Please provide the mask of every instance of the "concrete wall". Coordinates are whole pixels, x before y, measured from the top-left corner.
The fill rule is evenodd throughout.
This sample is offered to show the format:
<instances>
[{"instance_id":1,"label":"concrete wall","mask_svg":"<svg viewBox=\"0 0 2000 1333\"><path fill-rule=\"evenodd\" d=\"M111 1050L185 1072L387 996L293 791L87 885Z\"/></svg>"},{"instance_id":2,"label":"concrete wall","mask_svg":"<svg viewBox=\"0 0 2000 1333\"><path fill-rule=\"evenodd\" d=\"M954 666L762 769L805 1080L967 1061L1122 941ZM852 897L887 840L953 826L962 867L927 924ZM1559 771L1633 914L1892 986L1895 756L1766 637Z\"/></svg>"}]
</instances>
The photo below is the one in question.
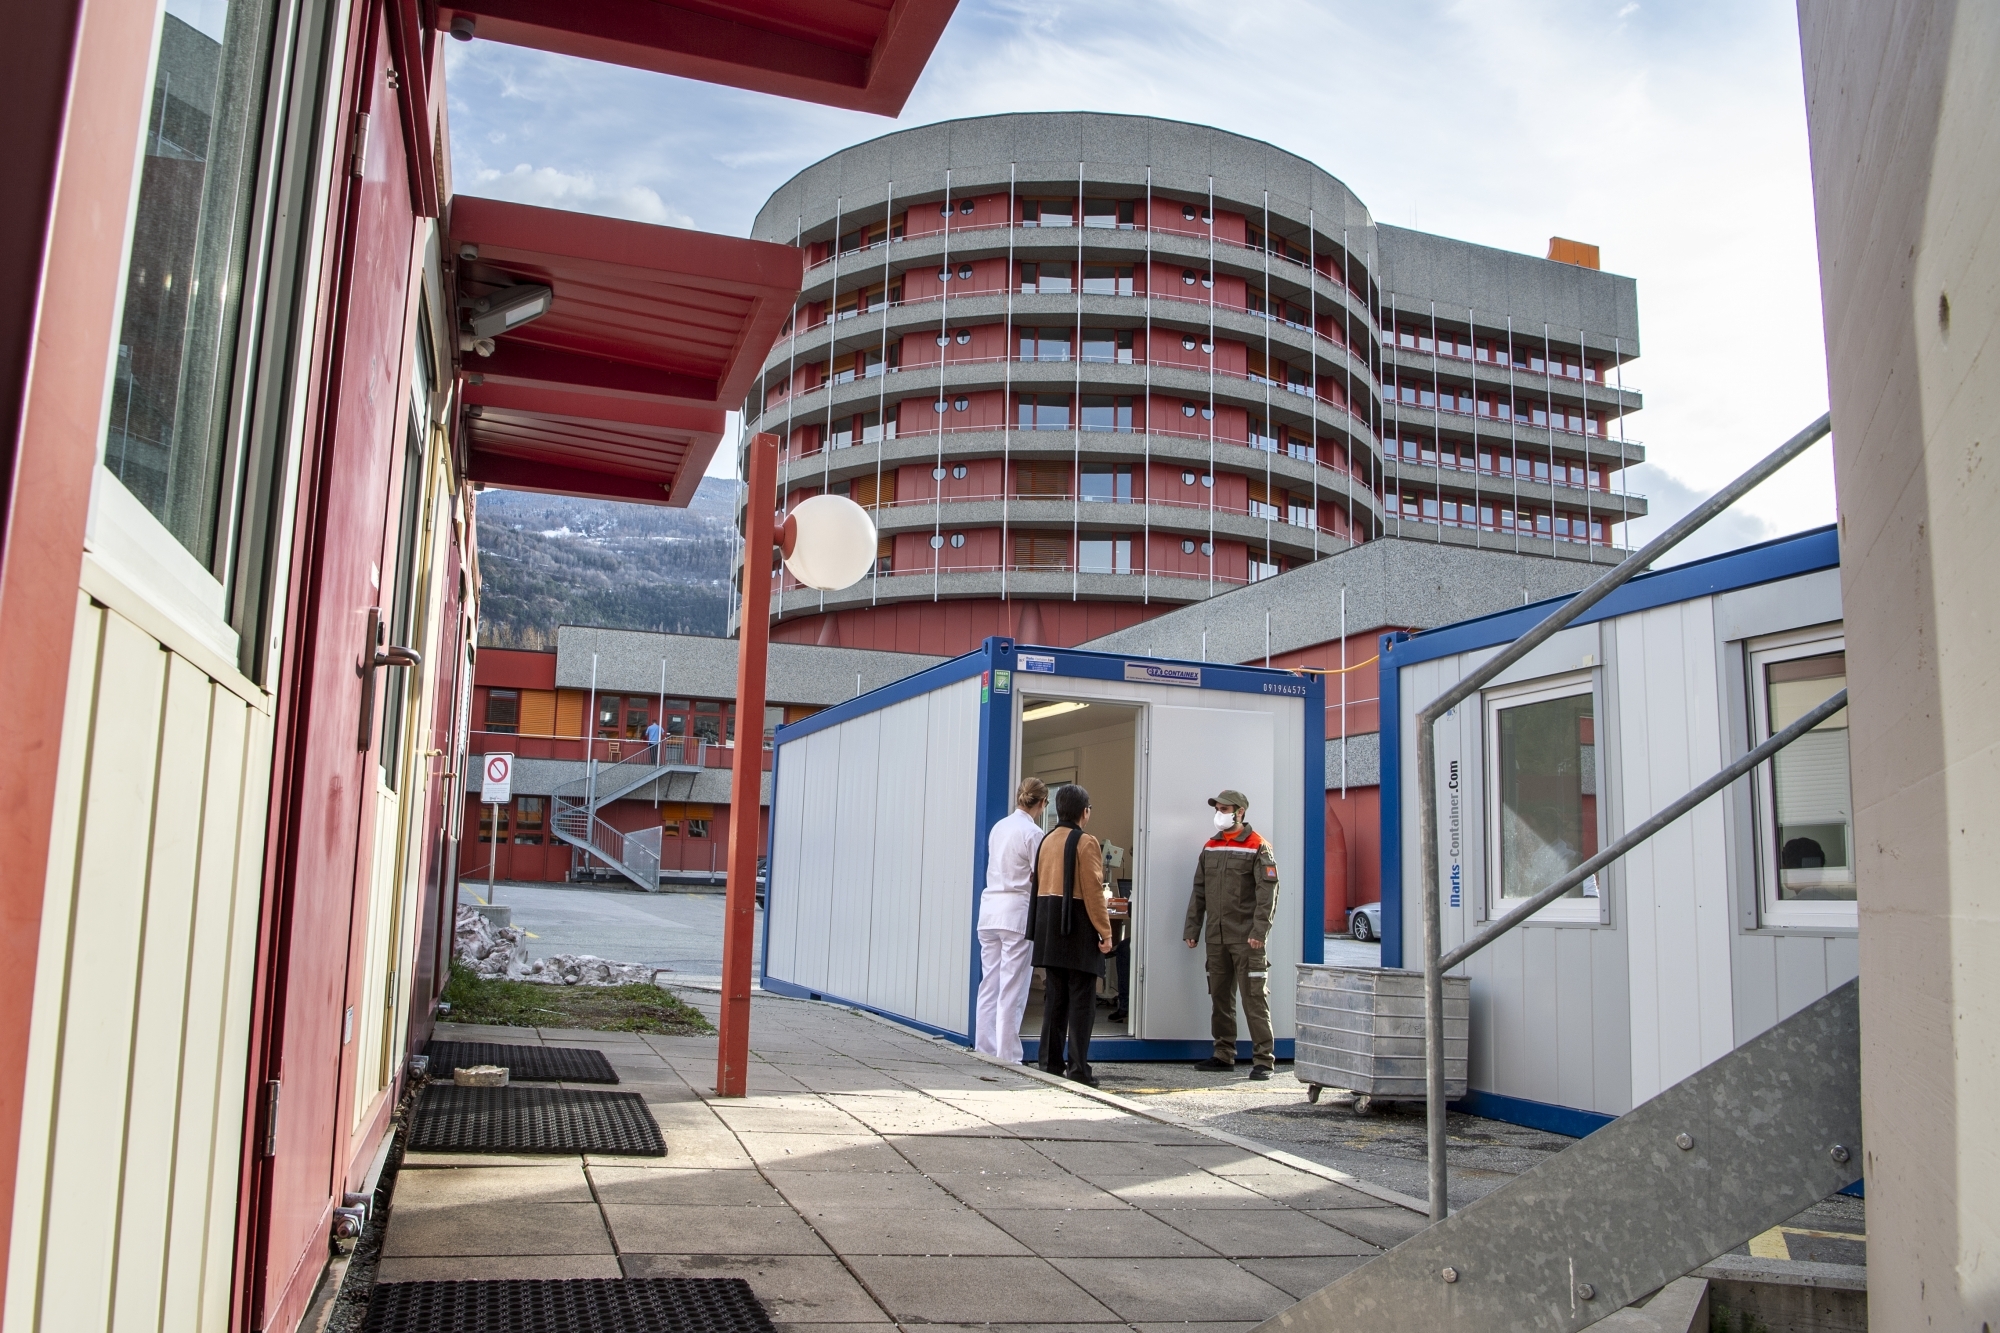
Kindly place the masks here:
<instances>
[{"instance_id":1,"label":"concrete wall","mask_svg":"<svg viewBox=\"0 0 2000 1333\"><path fill-rule=\"evenodd\" d=\"M1980 1328L2000 1314L2000 1145L1992 1128L2000 1087L2000 911L1993 868L2000 858L2000 710L1992 687L2000 624L1992 573L2000 557L1995 421L2000 421L2000 92L2000 9L1946 0L1799 5L1840 501L1854 753L1869 757L1854 773L1861 931L1863 1105L1867 1134L1870 1325L1881 1329Z\"/></svg>"},{"instance_id":2,"label":"concrete wall","mask_svg":"<svg viewBox=\"0 0 2000 1333\"><path fill-rule=\"evenodd\" d=\"M1481 324L1511 316L1516 333L1539 337L1543 323L1552 327L1563 341L1580 329L1587 346L1609 350L1615 345L1626 357L1637 355L1639 337L1636 284L1632 278L1384 224L1377 227L1380 262L1378 275L1385 312L1392 301L1401 315L1427 311L1433 301L1441 318L1463 321L1469 309L1483 316Z\"/></svg>"}]
</instances>

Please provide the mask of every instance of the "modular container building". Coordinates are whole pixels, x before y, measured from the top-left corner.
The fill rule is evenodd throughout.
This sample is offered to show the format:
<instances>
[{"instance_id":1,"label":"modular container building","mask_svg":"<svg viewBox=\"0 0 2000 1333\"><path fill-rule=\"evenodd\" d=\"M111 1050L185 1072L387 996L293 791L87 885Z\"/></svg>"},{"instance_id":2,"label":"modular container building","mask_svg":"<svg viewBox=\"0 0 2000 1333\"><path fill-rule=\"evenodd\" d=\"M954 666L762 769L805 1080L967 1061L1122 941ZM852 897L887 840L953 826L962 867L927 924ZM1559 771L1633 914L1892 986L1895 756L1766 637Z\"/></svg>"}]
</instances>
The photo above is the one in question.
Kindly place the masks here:
<instances>
[{"instance_id":1,"label":"modular container building","mask_svg":"<svg viewBox=\"0 0 2000 1333\"><path fill-rule=\"evenodd\" d=\"M1468 1110L1578 1135L1630 1110L1857 975L1858 951L1846 710L1467 962L1472 1004ZM1830 527L1636 577L1438 723L1436 760L1443 945L1449 950L1845 685L1838 537ZM1547 615L1558 599L1417 634L1382 638L1383 884L1383 964L1422 967L1415 712Z\"/></svg>"},{"instance_id":2,"label":"modular container building","mask_svg":"<svg viewBox=\"0 0 2000 1333\"><path fill-rule=\"evenodd\" d=\"M1274 844L1280 868L1278 914L1269 940L1271 1009L1280 1057L1290 1058L1293 1034L1293 964L1321 962L1324 879L1324 686L1319 676L1287 671L1027 646L992 637L979 649L785 727L776 732L762 981L769 991L847 1003L959 1042L970 1042L980 970L976 931L989 828L1009 813L1021 777L1080 783L1092 793L1092 831L1107 845L1108 873L1131 898L1128 1017L1113 1030L1100 1023L1092 1059L1199 1058L1212 1048L1203 950L1188 950L1181 937L1199 849L1214 830L1207 799L1223 788L1241 789L1250 799L1250 822ZM1031 1004L1023 1035L1033 1052L1040 1022Z\"/></svg>"}]
</instances>

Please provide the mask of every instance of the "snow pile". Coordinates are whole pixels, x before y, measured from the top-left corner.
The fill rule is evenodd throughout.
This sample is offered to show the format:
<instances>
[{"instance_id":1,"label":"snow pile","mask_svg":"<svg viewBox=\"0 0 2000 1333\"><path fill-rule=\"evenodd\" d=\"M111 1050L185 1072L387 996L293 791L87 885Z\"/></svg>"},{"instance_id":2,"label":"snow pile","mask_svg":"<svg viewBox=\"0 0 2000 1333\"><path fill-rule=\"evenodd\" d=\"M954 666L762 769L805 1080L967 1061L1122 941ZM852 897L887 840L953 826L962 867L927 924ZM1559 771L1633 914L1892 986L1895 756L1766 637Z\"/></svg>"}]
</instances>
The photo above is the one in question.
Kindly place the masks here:
<instances>
[{"instance_id":1,"label":"snow pile","mask_svg":"<svg viewBox=\"0 0 2000 1333\"><path fill-rule=\"evenodd\" d=\"M470 907L461 906L455 919L455 958L483 978L506 979L548 984L606 986L653 982L653 969L641 965L609 961L587 954L560 954L542 959L531 959L523 930L510 926L495 926L487 917Z\"/></svg>"}]
</instances>

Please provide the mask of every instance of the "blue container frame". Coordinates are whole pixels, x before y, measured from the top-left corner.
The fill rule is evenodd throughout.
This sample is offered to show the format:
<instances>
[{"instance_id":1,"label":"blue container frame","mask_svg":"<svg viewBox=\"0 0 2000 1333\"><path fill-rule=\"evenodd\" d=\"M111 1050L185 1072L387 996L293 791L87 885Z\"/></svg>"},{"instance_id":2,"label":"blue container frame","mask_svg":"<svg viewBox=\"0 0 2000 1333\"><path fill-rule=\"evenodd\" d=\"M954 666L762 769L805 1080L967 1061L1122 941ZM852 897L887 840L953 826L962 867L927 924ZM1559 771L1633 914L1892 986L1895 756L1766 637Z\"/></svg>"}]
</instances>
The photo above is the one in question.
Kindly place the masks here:
<instances>
[{"instance_id":1,"label":"blue container frame","mask_svg":"<svg viewBox=\"0 0 2000 1333\"><path fill-rule=\"evenodd\" d=\"M1381 884L1382 966L1404 967L1405 943L1402 826L1402 749L1401 670L1422 662L1512 643L1570 598L1563 596L1417 633L1394 632L1381 635L1379 675ZM1572 623L1581 625L1839 567L1838 526L1830 525L1635 577ZM1612 1119L1600 1113L1474 1090L1453 1107L1490 1118L1581 1137Z\"/></svg>"},{"instance_id":2,"label":"blue container frame","mask_svg":"<svg viewBox=\"0 0 2000 1333\"><path fill-rule=\"evenodd\" d=\"M843 1004L963 1045L970 1045L981 973L976 924L986 873L987 847L983 833L1012 809L1013 701L1021 682L1015 641L998 637L985 640L981 648L776 729L774 740L771 832L767 834L766 865L774 866L778 774L786 744L825 729L973 677L981 678L975 811L978 830L970 874L973 928L965 941L971 963L964 1033L954 1032L888 1010L771 977L767 965L773 880L767 880L763 941L758 967L760 985L773 993ZM1304 699L1304 846L1301 864L1308 868L1299 896L1303 923L1320 922L1325 912L1325 685L1321 675L1280 669L1111 654L1086 650L1025 645L1039 658L1053 659L1053 669L1026 673L1037 683L1064 678L1124 682L1126 663L1144 663L1175 671L1196 670L1200 682L1189 691L1281 695ZM1213 1053L1211 1040L1151 1040L1120 1036L1092 1040L1092 1061L1201 1059ZM1323 934L1320 930L1301 929L1301 962L1323 961ZM1276 1042L1278 1058L1291 1059L1293 1042L1288 1038ZM1239 1041L1239 1058L1250 1059L1250 1042ZM1037 1040L1025 1040L1028 1055L1036 1055Z\"/></svg>"}]
</instances>

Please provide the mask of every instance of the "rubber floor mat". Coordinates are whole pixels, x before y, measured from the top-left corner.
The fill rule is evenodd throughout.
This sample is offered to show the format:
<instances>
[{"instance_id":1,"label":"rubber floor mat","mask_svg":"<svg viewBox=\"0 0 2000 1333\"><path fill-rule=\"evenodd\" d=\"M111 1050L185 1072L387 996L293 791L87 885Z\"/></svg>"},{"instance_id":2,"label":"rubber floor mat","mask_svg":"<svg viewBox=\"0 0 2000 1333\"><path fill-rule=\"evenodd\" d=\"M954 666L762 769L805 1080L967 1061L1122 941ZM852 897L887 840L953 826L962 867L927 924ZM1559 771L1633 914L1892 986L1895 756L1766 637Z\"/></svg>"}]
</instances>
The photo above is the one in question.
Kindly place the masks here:
<instances>
[{"instance_id":1,"label":"rubber floor mat","mask_svg":"<svg viewBox=\"0 0 2000 1333\"><path fill-rule=\"evenodd\" d=\"M414 1114L407 1147L420 1151L518 1153L590 1153L661 1156L667 1153L660 1129L639 1093L529 1086L482 1088L433 1083L424 1089Z\"/></svg>"},{"instance_id":2,"label":"rubber floor mat","mask_svg":"<svg viewBox=\"0 0 2000 1333\"><path fill-rule=\"evenodd\" d=\"M680 1278L391 1282L374 1286L362 1333L774 1333L772 1322L742 1278Z\"/></svg>"},{"instance_id":3,"label":"rubber floor mat","mask_svg":"<svg viewBox=\"0 0 2000 1333\"><path fill-rule=\"evenodd\" d=\"M434 1040L426 1048L431 1079L450 1080L456 1068L483 1065L497 1065L509 1068L512 1081L545 1081L616 1084L620 1080L602 1051L596 1049Z\"/></svg>"}]
</instances>

